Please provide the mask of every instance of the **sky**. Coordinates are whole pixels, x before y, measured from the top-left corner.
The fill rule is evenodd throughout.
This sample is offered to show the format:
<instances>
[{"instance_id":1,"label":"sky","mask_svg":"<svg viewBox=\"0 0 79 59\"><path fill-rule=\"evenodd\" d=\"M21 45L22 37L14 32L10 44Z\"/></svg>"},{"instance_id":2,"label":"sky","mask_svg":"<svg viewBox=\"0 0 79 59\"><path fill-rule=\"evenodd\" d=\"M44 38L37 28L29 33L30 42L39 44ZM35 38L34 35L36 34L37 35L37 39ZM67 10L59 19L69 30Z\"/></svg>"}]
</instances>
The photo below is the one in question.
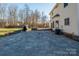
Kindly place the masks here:
<instances>
[{"instance_id":1,"label":"sky","mask_svg":"<svg viewBox=\"0 0 79 59\"><path fill-rule=\"evenodd\" d=\"M47 16L53 7L54 5L55 4L47 3L34 3L36 4L31 3L33 4L28 4L31 9L34 10L36 9L40 11L41 13L43 11Z\"/></svg>"},{"instance_id":2,"label":"sky","mask_svg":"<svg viewBox=\"0 0 79 59\"><path fill-rule=\"evenodd\" d=\"M28 7L29 5L30 10L36 10L36 9L40 12L42 13L43 11L45 16L46 15L48 18L49 21L49 12L51 11L55 4L53 3L27 3ZM25 3L15 3L11 4L13 3L8 3L8 7L10 5L17 5L17 7L22 9L23 8L24 8Z\"/></svg>"},{"instance_id":3,"label":"sky","mask_svg":"<svg viewBox=\"0 0 79 59\"><path fill-rule=\"evenodd\" d=\"M53 3L27 3L27 4L31 10L35 10L36 9L41 12L45 12L44 13L48 18L49 16L49 12L51 11L55 4ZM17 5L21 8L23 8L23 5L25 4L19 4Z\"/></svg>"}]
</instances>

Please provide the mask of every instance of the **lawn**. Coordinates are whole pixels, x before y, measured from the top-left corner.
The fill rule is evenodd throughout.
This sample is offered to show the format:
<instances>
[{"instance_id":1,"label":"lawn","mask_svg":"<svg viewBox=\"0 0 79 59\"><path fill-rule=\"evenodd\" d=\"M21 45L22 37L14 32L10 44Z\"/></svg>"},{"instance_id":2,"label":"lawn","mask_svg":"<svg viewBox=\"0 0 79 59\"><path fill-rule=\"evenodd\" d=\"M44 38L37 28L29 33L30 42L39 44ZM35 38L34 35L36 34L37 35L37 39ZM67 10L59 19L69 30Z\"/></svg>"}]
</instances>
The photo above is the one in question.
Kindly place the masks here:
<instances>
[{"instance_id":1,"label":"lawn","mask_svg":"<svg viewBox=\"0 0 79 59\"><path fill-rule=\"evenodd\" d=\"M23 28L0 28L0 36L4 36L6 34L14 32L18 30L21 30Z\"/></svg>"}]
</instances>

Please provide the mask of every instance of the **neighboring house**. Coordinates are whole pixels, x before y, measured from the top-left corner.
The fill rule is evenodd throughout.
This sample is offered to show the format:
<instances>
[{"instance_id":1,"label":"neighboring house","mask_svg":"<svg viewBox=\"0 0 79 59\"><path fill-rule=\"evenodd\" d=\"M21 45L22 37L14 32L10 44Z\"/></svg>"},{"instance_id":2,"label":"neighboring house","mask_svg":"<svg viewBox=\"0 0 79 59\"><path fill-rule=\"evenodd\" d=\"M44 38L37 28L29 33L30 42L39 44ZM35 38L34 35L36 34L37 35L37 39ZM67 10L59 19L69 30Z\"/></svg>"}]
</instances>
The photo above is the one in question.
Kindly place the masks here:
<instances>
[{"instance_id":1,"label":"neighboring house","mask_svg":"<svg viewBox=\"0 0 79 59\"><path fill-rule=\"evenodd\" d=\"M78 36L79 36L79 4L77 3L57 3L51 11L49 15L50 15L50 19L51 27L53 30L57 28L61 29L61 31L62 29L64 33L72 34Z\"/></svg>"}]
</instances>

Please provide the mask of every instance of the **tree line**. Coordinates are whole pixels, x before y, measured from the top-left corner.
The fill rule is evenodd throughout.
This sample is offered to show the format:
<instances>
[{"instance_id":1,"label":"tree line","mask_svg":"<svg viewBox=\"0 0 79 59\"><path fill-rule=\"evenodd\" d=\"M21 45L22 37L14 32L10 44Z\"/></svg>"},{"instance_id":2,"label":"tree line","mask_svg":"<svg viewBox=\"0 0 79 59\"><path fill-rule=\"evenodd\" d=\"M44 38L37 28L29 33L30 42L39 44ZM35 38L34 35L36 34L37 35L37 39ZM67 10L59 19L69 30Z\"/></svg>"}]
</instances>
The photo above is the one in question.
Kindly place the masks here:
<instances>
[{"instance_id":1,"label":"tree line","mask_svg":"<svg viewBox=\"0 0 79 59\"><path fill-rule=\"evenodd\" d=\"M43 13L45 12L41 12L36 9L37 10L31 10L29 6L26 4L23 5L23 8L18 8L17 4L10 4L0 3L0 27L14 26L18 26L27 25L27 24L32 27L37 27L39 22L41 22L42 25L45 24L45 23L47 19L47 16Z\"/></svg>"}]
</instances>

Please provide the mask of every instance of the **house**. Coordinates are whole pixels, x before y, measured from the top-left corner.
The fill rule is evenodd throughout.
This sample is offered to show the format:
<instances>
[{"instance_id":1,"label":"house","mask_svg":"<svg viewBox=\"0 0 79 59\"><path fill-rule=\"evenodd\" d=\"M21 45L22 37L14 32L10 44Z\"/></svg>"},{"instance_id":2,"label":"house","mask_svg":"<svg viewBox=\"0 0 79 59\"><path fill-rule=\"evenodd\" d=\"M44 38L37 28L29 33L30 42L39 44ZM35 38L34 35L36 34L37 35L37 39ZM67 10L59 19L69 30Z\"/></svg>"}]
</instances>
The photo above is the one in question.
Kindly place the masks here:
<instances>
[{"instance_id":1,"label":"house","mask_svg":"<svg viewBox=\"0 0 79 59\"><path fill-rule=\"evenodd\" d=\"M49 14L50 16L50 21L51 27L54 31L56 28L63 30L62 31L67 34L71 34L77 36L79 36L79 4L77 3L57 3L54 7Z\"/></svg>"}]
</instances>

